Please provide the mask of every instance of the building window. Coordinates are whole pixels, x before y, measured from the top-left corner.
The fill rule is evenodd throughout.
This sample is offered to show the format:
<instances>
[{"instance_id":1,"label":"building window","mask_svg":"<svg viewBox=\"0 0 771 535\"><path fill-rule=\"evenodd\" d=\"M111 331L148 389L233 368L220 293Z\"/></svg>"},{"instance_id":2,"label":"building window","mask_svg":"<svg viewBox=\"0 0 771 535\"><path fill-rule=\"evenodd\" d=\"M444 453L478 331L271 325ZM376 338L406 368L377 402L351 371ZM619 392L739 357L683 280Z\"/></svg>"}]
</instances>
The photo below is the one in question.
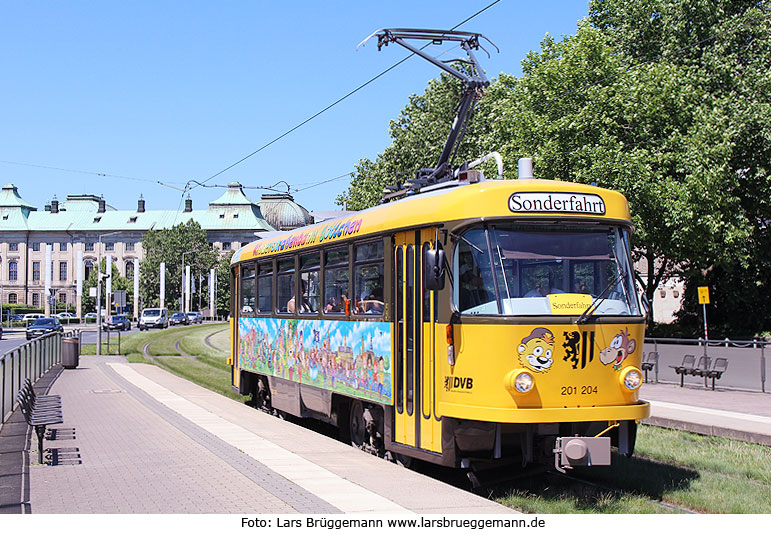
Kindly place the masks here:
<instances>
[{"instance_id":1,"label":"building window","mask_svg":"<svg viewBox=\"0 0 771 535\"><path fill-rule=\"evenodd\" d=\"M16 293L10 293L8 296L8 303L11 304L17 304L18 299Z\"/></svg>"},{"instance_id":2,"label":"building window","mask_svg":"<svg viewBox=\"0 0 771 535\"><path fill-rule=\"evenodd\" d=\"M40 251L40 242L33 242L32 245L32 250L35 251Z\"/></svg>"},{"instance_id":3,"label":"building window","mask_svg":"<svg viewBox=\"0 0 771 535\"><path fill-rule=\"evenodd\" d=\"M112 242L107 242L109 243L105 243L105 251L114 251L114 245L116 245Z\"/></svg>"},{"instance_id":4,"label":"building window","mask_svg":"<svg viewBox=\"0 0 771 535\"><path fill-rule=\"evenodd\" d=\"M60 251L63 252L67 251L68 244L66 243L68 242L60 242L59 247Z\"/></svg>"},{"instance_id":5,"label":"building window","mask_svg":"<svg viewBox=\"0 0 771 535\"><path fill-rule=\"evenodd\" d=\"M125 262L125 277L130 280L133 280L134 276L134 266L133 261L129 260Z\"/></svg>"},{"instance_id":6,"label":"building window","mask_svg":"<svg viewBox=\"0 0 771 535\"><path fill-rule=\"evenodd\" d=\"M8 275L9 281L16 281L18 277L18 265L16 261L10 261L8 264Z\"/></svg>"},{"instance_id":7,"label":"building window","mask_svg":"<svg viewBox=\"0 0 771 535\"><path fill-rule=\"evenodd\" d=\"M9 251L13 252L18 251L18 243L16 242L12 242L10 243L9 244Z\"/></svg>"},{"instance_id":8,"label":"building window","mask_svg":"<svg viewBox=\"0 0 771 535\"><path fill-rule=\"evenodd\" d=\"M84 263L85 270L84 277L87 281L89 279L91 272L93 269L94 265L93 261L87 259Z\"/></svg>"},{"instance_id":9,"label":"building window","mask_svg":"<svg viewBox=\"0 0 771 535\"><path fill-rule=\"evenodd\" d=\"M125 250L128 251L134 251L135 249L135 242L126 242L125 246Z\"/></svg>"},{"instance_id":10,"label":"building window","mask_svg":"<svg viewBox=\"0 0 771 535\"><path fill-rule=\"evenodd\" d=\"M229 242L223 242L222 245L222 249L223 251L227 251L231 250L231 243Z\"/></svg>"},{"instance_id":11,"label":"building window","mask_svg":"<svg viewBox=\"0 0 771 535\"><path fill-rule=\"evenodd\" d=\"M85 251L94 251L94 242L86 242L85 245Z\"/></svg>"},{"instance_id":12,"label":"building window","mask_svg":"<svg viewBox=\"0 0 771 535\"><path fill-rule=\"evenodd\" d=\"M41 277L40 266L41 263L38 261L33 262L32 276L32 280L35 281L40 281Z\"/></svg>"},{"instance_id":13,"label":"building window","mask_svg":"<svg viewBox=\"0 0 771 535\"><path fill-rule=\"evenodd\" d=\"M62 260L59 264L59 280L62 281L66 281L67 279L67 262Z\"/></svg>"},{"instance_id":14,"label":"building window","mask_svg":"<svg viewBox=\"0 0 771 535\"><path fill-rule=\"evenodd\" d=\"M57 300L59 303L66 304L67 300L66 299L66 293L62 293L64 292L58 294Z\"/></svg>"},{"instance_id":15,"label":"building window","mask_svg":"<svg viewBox=\"0 0 771 535\"><path fill-rule=\"evenodd\" d=\"M40 294L36 293L33 293L32 296L32 303L33 307L39 307L40 305Z\"/></svg>"}]
</instances>

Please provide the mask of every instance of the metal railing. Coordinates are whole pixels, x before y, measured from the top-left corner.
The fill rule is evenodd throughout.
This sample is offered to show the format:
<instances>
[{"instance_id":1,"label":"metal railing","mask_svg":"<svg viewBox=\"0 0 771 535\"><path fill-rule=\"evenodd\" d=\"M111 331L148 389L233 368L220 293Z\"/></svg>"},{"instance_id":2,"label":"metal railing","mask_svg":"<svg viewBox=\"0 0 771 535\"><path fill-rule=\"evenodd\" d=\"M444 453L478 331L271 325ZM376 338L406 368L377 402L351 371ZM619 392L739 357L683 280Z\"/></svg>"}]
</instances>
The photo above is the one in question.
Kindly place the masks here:
<instances>
[{"instance_id":1,"label":"metal railing","mask_svg":"<svg viewBox=\"0 0 771 535\"><path fill-rule=\"evenodd\" d=\"M771 347L771 343L764 340L715 340L672 338L645 338L644 352L654 351L659 355L654 370L654 382L680 382L680 376L674 371L673 367L681 364L685 355L689 354L698 357L704 356L708 367L718 357L727 358L729 367L718 382L718 386L755 391L766 392L766 383L767 371L765 354ZM700 384L703 380L696 376L686 376L686 384Z\"/></svg>"},{"instance_id":2,"label":"metal railing","mask_svg":"<svg viewBox=\"0 0 771 535\"><path fill-rule=\"evenodd\" d=\"M25 379L35 382L53 366L61 361L63 333L56 332L41 336L23 344L7 352L0 356L0 427L10 416L15 406L15 398Z\"/></svg>"}]
</instances>

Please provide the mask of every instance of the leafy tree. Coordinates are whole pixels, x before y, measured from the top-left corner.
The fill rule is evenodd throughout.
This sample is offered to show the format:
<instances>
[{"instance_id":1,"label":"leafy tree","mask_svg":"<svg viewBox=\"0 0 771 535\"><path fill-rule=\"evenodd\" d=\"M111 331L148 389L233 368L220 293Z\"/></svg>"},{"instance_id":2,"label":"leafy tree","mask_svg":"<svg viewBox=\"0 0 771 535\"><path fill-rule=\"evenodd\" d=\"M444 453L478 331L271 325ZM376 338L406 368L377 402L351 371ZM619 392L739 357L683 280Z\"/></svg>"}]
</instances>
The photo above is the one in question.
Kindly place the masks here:
<instances>
[{"instance_id":1,"label":"leafy tree","mask_svg":"<svg viewBox=\"0 0 771 535\"><path fill-rule=\"evenodd\" d=\"M160 263L165 261L165 304L170 308L176 308L183 291L183 274L182 257L185 252L185 264L191 266L191 275L198 287L198 274L204 274L204 288L208 277L209 269L219 263L219 253L207 239L206 233L197 222L190 220L185 223L181 223L169 229L151 230L145 234L142 244L146 254L145 258L140 264L140 293L143 307L160 306Z\"/></svg>"},{"instance_id":2,"label":"leafy tree","mask_svg":"<svg viewBox=\"0 0 771 535\"><path fill-rule=\"evenodd\" d=\"M217 315L226 316L230 314L230 301L231 297L230 284L230 254L222 257L215 267L216 285L216 302L215 304Z\"/></svg>"},{"instance_id":3,"label":"leafy tree","mask_svg":"<svg viewBox=\"0 0 771 535\"><path fill-rule=\"evenodd\" d=\"M762 291L771 269L755 251L769 245L766 227L771 218L771 183L768 172L771 129L771 47L767 1L649 0L631 3L621 0L592 1L588 19L579 23L577 33L558 42L547 35L539 51L529 53L523 61L523 77L500 74L479 104L459 156L467 160L495 149L503 154L506 176L515 177L518 157L533 156L537 178L593 183L623 192L629 201L637 231L633 238L634 255L648 264L648 277L642 283L651 302L660 282L674 275L701 279L733 273L754 278ZM383 185L435 161L447 132L436 125L448 123L459 89L452 92L453 80L441 78L430 83L424 95L412 97L397 121L391 123L392 144L374 161L360 161L349 190L339 198L357 210L377 203Z\"/></svg>"},{"instance_id":4,"label":"leafy tree","mask_svg":"<svg viewBox=\"0 0 771 535\"><path fill-rule=\"evenodd\" d=\"M771 110L771 53L769 7L768 1L727 0L709 1L661 0L630 3L613 0L592 2L589 20L611 40L615 47L638 63L656 61L670 65L677 70L699 98L683 109L690 126L683 132L681 157L672 159L676 172L684 168L699 176L689 181L685 207L697 206L693 213L701 217L701 225L696 225L670 266L688 282L680 322L701 333L701 308L697 302L696 286L708 285L711 289L713 303L707 307L713 332L722 336L749 336L768 329L771 265L768 251L771 240L767 227L771 216L771 183L769 179ZM709 246L695 248L702 254L693 254L693 244Z\"/></svg>"}]
</instances>

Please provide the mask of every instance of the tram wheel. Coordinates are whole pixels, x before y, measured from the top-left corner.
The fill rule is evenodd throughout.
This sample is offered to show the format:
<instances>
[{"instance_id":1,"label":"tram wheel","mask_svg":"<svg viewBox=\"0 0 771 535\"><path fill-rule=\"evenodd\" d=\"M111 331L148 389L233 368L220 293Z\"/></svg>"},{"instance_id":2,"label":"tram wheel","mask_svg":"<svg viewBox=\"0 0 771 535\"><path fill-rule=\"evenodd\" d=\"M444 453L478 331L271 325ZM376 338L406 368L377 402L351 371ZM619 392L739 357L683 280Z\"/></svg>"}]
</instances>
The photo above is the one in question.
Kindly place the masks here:
<instances>
[{"instance_id":1,"label":"tram wheel","mask_svg":"<svg viewBox=\"0 0 771 535\"><path fill-rule=\"evenodd\" d=\"M352 400L350 408L349 429L350 439L353 446L361 448L366 443L367 439L366 424L364 418L364 413L363 404L358 400Z\"/></svg>"}]
</instances>

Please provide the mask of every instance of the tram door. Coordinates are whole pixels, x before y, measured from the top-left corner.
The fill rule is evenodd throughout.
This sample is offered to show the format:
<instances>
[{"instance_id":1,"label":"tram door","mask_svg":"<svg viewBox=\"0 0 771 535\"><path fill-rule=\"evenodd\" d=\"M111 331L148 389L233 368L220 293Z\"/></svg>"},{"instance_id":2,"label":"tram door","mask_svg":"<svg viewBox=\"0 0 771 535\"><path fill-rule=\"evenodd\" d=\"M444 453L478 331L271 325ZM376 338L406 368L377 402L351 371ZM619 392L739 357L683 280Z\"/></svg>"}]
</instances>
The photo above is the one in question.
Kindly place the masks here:
<instances>
[{"instance_id":1,"label":"tram door","mask_svg":"<svg viewBox=\"0 0 771 535\"><path fill-rule=\"evenodd\" d=\"M423 261L426 249L431 248L435 235L435 229L425 229L395 234L394 241L394 279L395 284L394 337L394 409L393 442L441 453L441 422L436 415L436 359L434 338L438 335L434 320L436 310L434 293L425 289L423 273Z\"/></svg>"}]
</instances>

